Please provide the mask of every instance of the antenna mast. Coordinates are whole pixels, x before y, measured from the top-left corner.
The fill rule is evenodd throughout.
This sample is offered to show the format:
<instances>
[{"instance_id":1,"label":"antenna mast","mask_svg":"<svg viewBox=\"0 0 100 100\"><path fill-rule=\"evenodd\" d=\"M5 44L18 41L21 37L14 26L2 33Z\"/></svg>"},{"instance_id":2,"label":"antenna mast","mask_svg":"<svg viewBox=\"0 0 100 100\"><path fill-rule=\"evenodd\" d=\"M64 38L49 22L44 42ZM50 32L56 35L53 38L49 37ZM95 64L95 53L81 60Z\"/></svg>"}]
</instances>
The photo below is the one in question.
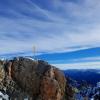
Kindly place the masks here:
<instances>
[{"instance_id":1,"label":"antenna mast","mask_svg":"<svg viewBox=\"0 0 100 100\"><path fill-rule=\"evenodd\" d=\"M33 46L33 55L35 61L36 59L36 48L37 47Z\"/></svg>"}]
</instances>

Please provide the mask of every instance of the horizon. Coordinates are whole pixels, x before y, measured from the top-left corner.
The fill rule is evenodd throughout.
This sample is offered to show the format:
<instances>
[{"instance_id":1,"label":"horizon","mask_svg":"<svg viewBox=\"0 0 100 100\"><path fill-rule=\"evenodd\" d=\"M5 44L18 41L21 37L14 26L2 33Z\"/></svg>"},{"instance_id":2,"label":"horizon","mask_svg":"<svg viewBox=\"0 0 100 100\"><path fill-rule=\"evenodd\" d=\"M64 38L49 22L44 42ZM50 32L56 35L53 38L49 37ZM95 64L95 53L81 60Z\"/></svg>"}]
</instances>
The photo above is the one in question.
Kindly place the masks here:
<instances>
[{"instance_id":1,"label":"horizon","mask_svg":"<svg viewBox=\"0 0 100 100\"><path fill-rule=\"evenodd\" d=\"M100 0L83 0L85 1L79 0L28 0L1 0L0 3L0 23L1 21L0 28L0 58L8 58L18 56L28 56L32 57L34 56L33 47L36 47L36 56L38 59L42 59L47 61L51 64L52 64L61 69L100 69L100 16L99 12L100 6Z\"/></svg>"}]
</instances>

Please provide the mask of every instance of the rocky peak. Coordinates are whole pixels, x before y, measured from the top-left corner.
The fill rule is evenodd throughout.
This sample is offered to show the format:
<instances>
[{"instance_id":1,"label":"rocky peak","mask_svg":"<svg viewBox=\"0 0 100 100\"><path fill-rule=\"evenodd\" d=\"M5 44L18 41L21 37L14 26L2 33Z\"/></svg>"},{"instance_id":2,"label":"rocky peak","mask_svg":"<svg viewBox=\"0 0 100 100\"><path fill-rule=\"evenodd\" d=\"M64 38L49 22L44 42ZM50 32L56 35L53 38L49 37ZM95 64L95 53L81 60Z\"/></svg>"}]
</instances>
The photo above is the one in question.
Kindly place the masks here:
<instances>
[{"instance_id":1,"label":"rocky peak","mask_svg":"<svg viewBox=\"0 0 100 100\"><path fill-rule=\"evenodd\" d=\"M2 84L0 84L0 90L5 92L6 93L11 97L9 98L18 98L19 96L19 100L21 98L32 98L34 100L63 100L64 98L66 82L66 80L63 73L60 70L44 61L40 60L34 60L26 58L20 57L19 58L15 58L11 60L5 61L0 62L0 80Z\"/></svg>"}]
</instances>

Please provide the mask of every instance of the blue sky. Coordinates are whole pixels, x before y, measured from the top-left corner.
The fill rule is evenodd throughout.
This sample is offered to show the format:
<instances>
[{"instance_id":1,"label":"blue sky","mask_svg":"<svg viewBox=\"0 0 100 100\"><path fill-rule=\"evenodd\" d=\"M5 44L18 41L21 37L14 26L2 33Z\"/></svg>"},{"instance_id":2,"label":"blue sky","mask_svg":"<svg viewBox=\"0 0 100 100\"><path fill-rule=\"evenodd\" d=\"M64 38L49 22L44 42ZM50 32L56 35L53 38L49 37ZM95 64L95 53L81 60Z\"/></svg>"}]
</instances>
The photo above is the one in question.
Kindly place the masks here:
<instances>
[{"instance_id":1,"label":"blue sky","mask_svg":"<svg viewBox=\"0 0 100 100\"><path fill-rule=\"evenodd\" d=\"M37 52L39 56L37 57L46 60L53 64L62 69L73 68L100 68L100 62L99 64L100 56L100 15L99 11L100 7L100 0L0 0L0 53L0 57L5 57L18 56L32 56L33 54L33 50L32 50L35 45L36 49L36 53Z\"/></svg>"}]
</instances>

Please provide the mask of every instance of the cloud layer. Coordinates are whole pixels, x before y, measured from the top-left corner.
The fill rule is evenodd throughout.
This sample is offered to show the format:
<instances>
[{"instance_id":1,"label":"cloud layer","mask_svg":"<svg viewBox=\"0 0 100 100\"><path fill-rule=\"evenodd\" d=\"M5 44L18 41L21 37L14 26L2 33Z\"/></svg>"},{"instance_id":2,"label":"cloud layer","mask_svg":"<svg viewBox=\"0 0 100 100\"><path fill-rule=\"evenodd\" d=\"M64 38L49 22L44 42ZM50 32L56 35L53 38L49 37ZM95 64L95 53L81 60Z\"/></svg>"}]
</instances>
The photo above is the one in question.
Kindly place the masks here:
<instances>
[{"instance_id":1,"label":"cloud layer","mask_svg":"<svg viewBox=\"0 0 100 100\"><path fill-rule=\"evenodd\" d=\"M0 30L0 46L3 48L0 48L0 53L13 52L24 51L31 50L33 45L36 45L38 51L41 52L46 52L67 51L80 49L87 48L96 47L100 46L100 21L99 17L100 17L99 11L100 7L100 1L98 0L86 0L82 1L78 0L44 0L44 2L41 2L41 0L9 0L9 2L6 0L1 0L0 5L0 23L1 21Z\"/></svg>"},{"instance_id":2,"label":"cloud layer","mask_svg":"<svg viewBox=\"0 0 100 100\"><path fill-rule=\"evenodd\" d=\"M22 53L29 55L28 54L32 53L33 46L36 46L36 49L38 53L53 53L58 52L58 53L75 51L80 50L82 50L92 48L100 47L100 16L99 12L100 6L100 0L41 0L8 0L1 0L0 3L0 51L0 55L6 54L17 53L21 54Z\"/></svg>"}]
</instances>

